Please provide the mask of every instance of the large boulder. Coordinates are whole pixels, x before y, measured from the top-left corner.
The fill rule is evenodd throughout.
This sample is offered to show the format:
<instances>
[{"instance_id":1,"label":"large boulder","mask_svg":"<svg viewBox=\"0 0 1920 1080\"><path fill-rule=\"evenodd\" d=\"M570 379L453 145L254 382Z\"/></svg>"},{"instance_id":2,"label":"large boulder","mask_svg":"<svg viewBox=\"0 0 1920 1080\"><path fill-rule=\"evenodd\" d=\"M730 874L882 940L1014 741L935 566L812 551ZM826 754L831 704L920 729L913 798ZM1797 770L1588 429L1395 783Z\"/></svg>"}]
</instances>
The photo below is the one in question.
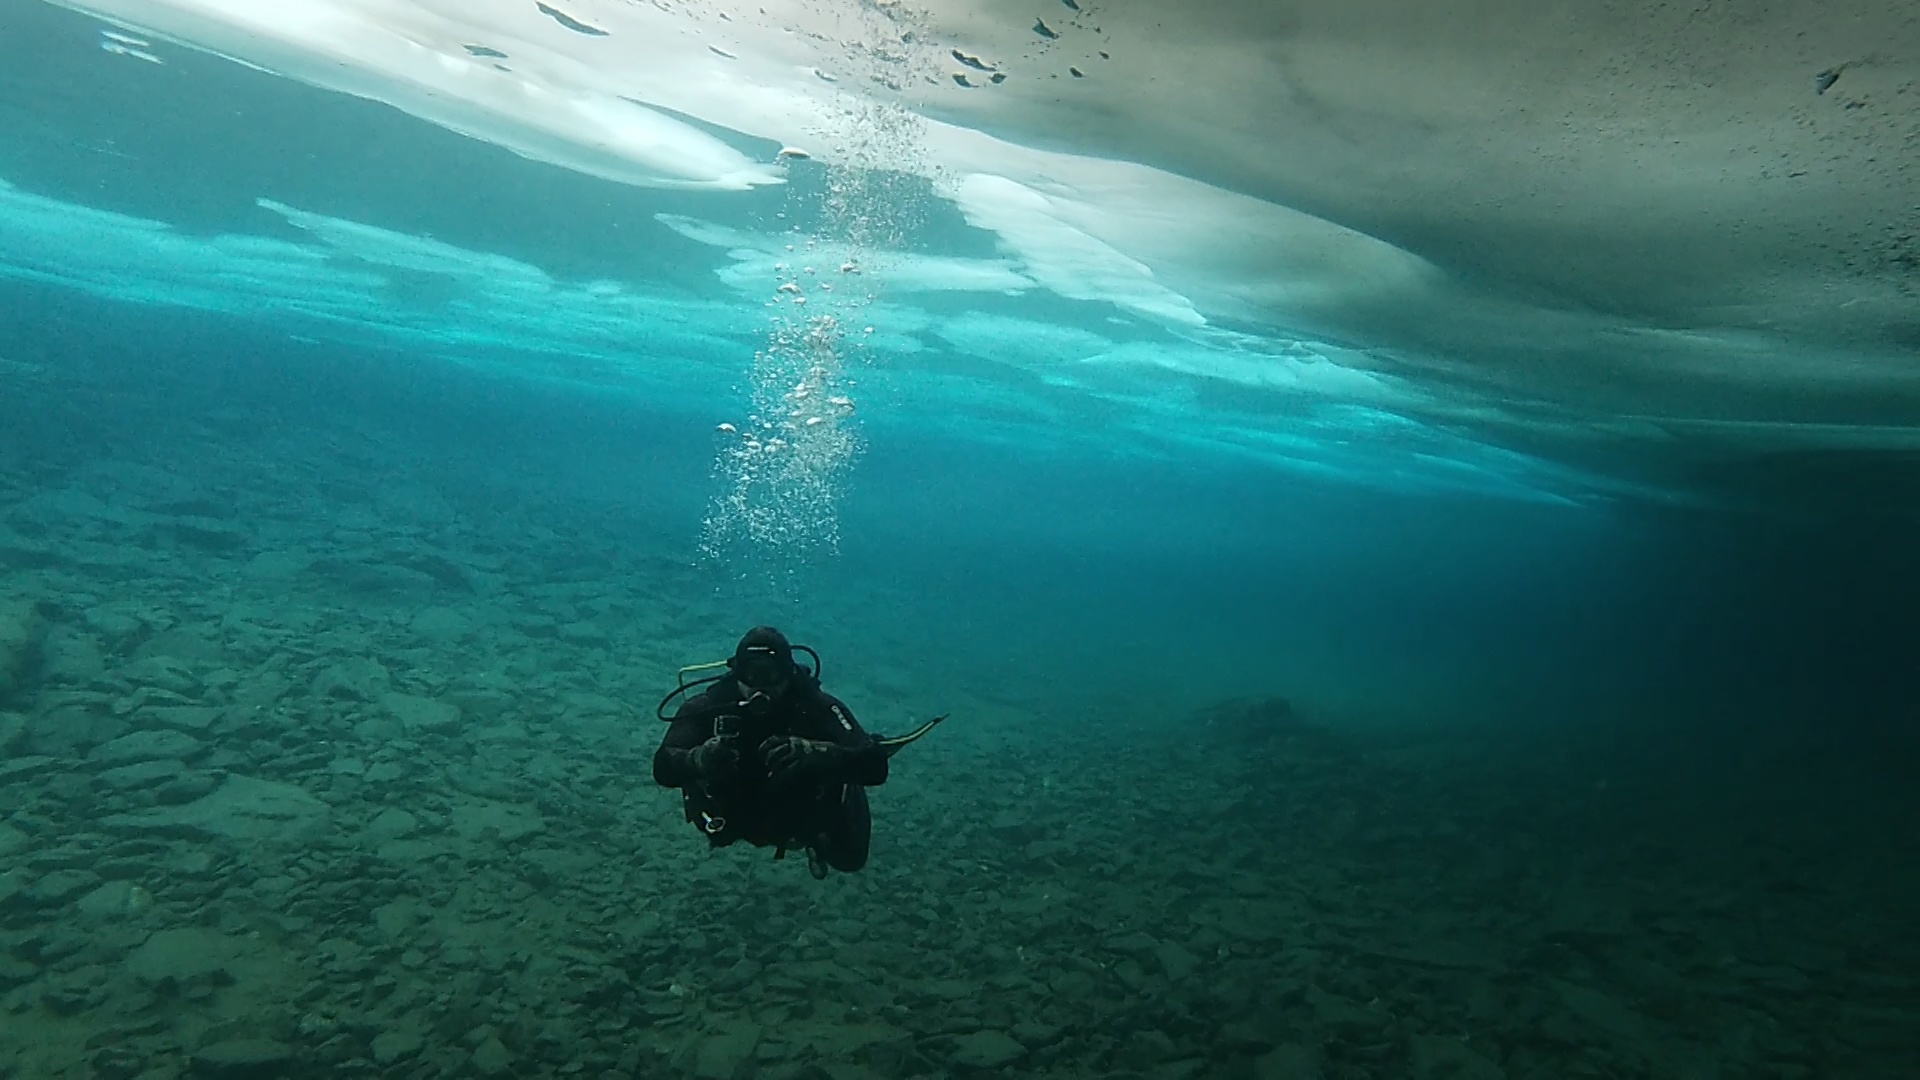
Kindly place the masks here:
<instances>
[{"instance_id":1,"label":"large boulder","mask_svg":"<svg viewBox=\"0 0 1920 1080\"><path fill-rule=\"evenodd\" d=\"M0 600L0 703L24 693L38 670L48 628L46 607L42 604L21 600Z\"/></svg>"}]
</instances>

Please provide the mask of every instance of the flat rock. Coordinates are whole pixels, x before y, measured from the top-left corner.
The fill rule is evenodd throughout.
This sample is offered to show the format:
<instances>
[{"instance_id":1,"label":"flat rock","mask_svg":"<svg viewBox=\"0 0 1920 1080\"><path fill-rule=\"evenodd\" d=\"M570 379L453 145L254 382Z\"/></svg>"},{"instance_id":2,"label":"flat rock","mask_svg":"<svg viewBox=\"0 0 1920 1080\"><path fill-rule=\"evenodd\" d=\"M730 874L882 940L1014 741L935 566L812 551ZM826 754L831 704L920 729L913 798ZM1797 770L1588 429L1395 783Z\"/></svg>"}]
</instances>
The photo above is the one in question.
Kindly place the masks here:
<instances>
[{"instance_id":1,"label":"flat rock","mask_svg":"<svg viewBox=\"0 0 1920 1080\"><path fill-rule=\"evenodd\" d=\"M1170 942L1160 942L1153 948L1153 954L1170 980L1176 983L1184 982L1192 975L1198 966L1199 961L1195 956L1180 945Z\"/></svg>"},{"instance_id":2,"label":"flat rock","mask_svg":"<svg viewBox=\"0 0 1920 1080\"><path fill-rule=\"evenodd\" d=\"M1026 1054L1026 1047L1005 1032L986 1030L965 1035L956 1039L950 1060L956 1067L980 1069L999 1068L1012 1063Z\"/></svg>"},{"instance_id":3,"label":"flat rock","mask_svg":"<svg viewBox=\"0 0 1920 1080\"><path fill-rule=\"evenodd\" d=\"M224 659L224 649L207 633L187 626L158 632L144 640L134 652L135 660L165 657L190 668L209 663L218 663Z\"/></svg>"},{"instance_id":4,"label":"flat rock","mask_svg":"<svg viewBox=\"0 0 1920 1080\"><path fill-rule=\"evenodd\" d=\"M146 890L130 881L108 881L81 898L75 905L75 910L85 918L98 921L107 921L137 915L151 906L151 897Z\"/></svg>"},{"instance_id":5,"label":"flat rock","mask_svg":"<svg viewBox=\"0 0 1920 1080\"><path fill-rule=\"evenodd\" d=\"M386 552L366 551L354 555L320 558L313 565L314 570L351 591L387 599L418 601L432 595L441 584L427 572L384 560Z\"/></svg>"},{"instance_id":6,"label":"flat rock","mask_svg":"<svg viewBox=\"0 0 1920 1080\"><path fill-rule=\"evenodd\" d=\"M188 732L205 732L222 712L219 708L207 706L174 705L170 706L148 706L138 712L138 719L153 726Z\"/></svg>"},{"instance_id":7,"label":"flat rock","mask_svg":"<svg viewBox=\"0 0 1920 1080\"><path fill-rule=\"evenodd\" d=\"M1115 951L1141 955L1150 955L1160 944L1159 940L1143 932L1136 931L1122 935L1109 936L1104 942L1107 947Z\"/></svg>"},{"instance_id":8,"label":"flat rock","mask_svg":"<svg viewBox=\"0 0 1920 1080\"><path fill-rule=\"evenodd\" d=\"M1160 1072L1157 1066L1180 1058L1180 1049L1166 1033L1154 1028L1146 1028L1134 1031L1124 1045L1121 1054L1123 1060L1129 1059L1135 1071L1156 1073Z\"/></svg>"},{"instance_id":9,"label":"flat rock","mask_svg":"<svg viewBox=\"0 0 1920 1080\"><path fill-rule=\"evenodd\" d=\"M495 837L509 843L544 831L545 823L537 809L530 805L499 802L476 802L457 803L450 811L450 827L462 839L474 841Z\"/></svg>"},{"instance_id":10,"label":"flat rock","mask_svg":"<svg viewBox=\"0 0 1920 1080\"><path fill-rule=\"evenodd\" d=\"M425 1045L425 1039L419 1032L408 1029L395 1029L382 1032L372 1040L371 1049L375 1062L387 1066L398 1060L417 1054Z\"/></svg>"},{"instance_id":11,"label":"flat rock","mask_svg":"<svg viewBox=\"0 0 1920 1080\"><path fill-rule=\"evenodd\" d=\"M69 758L84 757L89 750L104 742L127 733L129 727L124 720L107 712L104 705L90 701L62 701L29 716L24 749L33 754Z\"/></svg>"},{"instance_id":12,"label":"flat rock","mask_svg":"<svg viewBox=\"0 0 1920 1080\"><path fill-rule=\"evenodd\" d=\"M1220 1027L1214 1041L1216 1046L1223 1050L1239 1052L1264 1053L1275 1048L1279 1044L1281 1025L1273 1021L1263 1022L1258 1019L1243 1017L1225 1023ZM1015 1034L1025 1040L1016 1025Z\"/></svg>"},{"instance_id":13,"label":"flat rock","mask_svg":"<svg viewBox=\"0 0 1920 1080\"><path fill-rule=\"evenodd\" d=\"M1306 996L1316 1022L1323 1027L1344 1037L1363 1038L1386 1027L1393 1017L1386 1009L1366 1006L1335 994L1327 993L1309 984Z\"/></svg>"},{"instance_id":14,"label":"flat rock","mask_svg":"<svg viewBox=\"0 0 1920 1080\"><path fill-rule=\"evenodd\" d=\"M63 830L58 830L48 835L51 844L44 850L36 854L32 862L33 868L41 871L62 870L93 870L100 857L98 851L100 838Z\"/></svg>"},{"instance_id":15,"label":"flat rock","mask_svg":"<svg viewBox=\"0 0 1920 1080\"><path fill-rule=\"evenodd\" d=\"M381 714L360 721L354 725L354 735L360 742L371 745L383 745L402 740L406 734L404 728L389 716Z\"/></svg>"},{"instance_id":16,"label":"flat rock","mask_svg":"<svg viewBox=\"0 0 1920 1080\"><path fill-rule=\"evenodd\" d=\"M480 1076L499 1076L508 1073L512 1065L511 1055L496 1036L488 1036L475 1049L471 1058L471 1063Z\"/></svg>"},{"instance_id":17,"label":"flat rock","mask_svg":"<svg viewBox=\"0 0 1920 1080\"><path fill-rule=\"evenodd\" d=\"M91 635L79 630L55 628L47 637L42 650L42 676L50 683L76 685L86 683L108 670L106 660L97 642Z\"/></svg>"},{"instance_id":18,"label":"flat rock","mask_svg":"<svg viewBox=\"0 0 1920 1080\"><path fill-rule=\"evenodd\" d=\"M585 621L578 621L565 624L559 628L559 635L562 640L572 644L588 646L603 646L609 643L610 637L607 631L596 623Z\"/></svg>"},{"instance_id":19,"label":"flat rock","mask_svg":"<svg viewBox=\"0 0 1920 1080\"><path fill-rule=\"evenodd\" d=\"M375 857L390 863L418 866L447 853L447 848L443 845L430 840L416 840L400 839L386 841L378 844L375 849Z\"/></svg>"},{"instance_id":20,"label":"flat rock","mask_svg":"<svg viewBox=\"0 0 1920 1080\"><path fill-rule=\"evenodd\" d=\"M731 1080L752 1055L761 1038L761 1028L756 1023L731 1025L727 1031L703 1039L696 1050L692 1073L700 1080Z\"/></svg>"},{"instance_id":21,"label":"flat rock","mask_svg":"<svg viewBox=\"0 0 1920 1080\"><path fill-rule=\"evenodd\" d=\"M38 968L32 964L12 956L0 953L0 991L9 990L30 981L38 975Z\"/></svg>"},{"instance_id":22,"label":"flat rock","mask_svg":"<svg viewBox=\"0 0 1920 1080\"><path fill-rule=\"evenodd\" d=\"M244 566L244 574L257 581L283 582L290 581L305 573L313 563L312 556L296 551L265 551L253 556Z\"/></svg>"},{"instance_id":23,"label":"flat rock","mask_svg":"<svg viewBox=\"0 0 1920 1080\"><path fill-rule=\"evenodd\" d=\"M315 676L311 687L315 696L353 698L370 702L378 700L389 688L390 676L384 666L369 658L357 657L335 663Z\"/></svg>"},{"instance_id":24,"label":"flat rock","mask_svg":"<svg viewBox=\"0 0 1920 1080\"><path fill-rule=\"evenodd\" d=\"M419 828L418 818L410 812L396 808L389 808L377 815L364 829L365 836L370 840L377 842L401 838L410 834Z\"/></svg>"},{"instance_id":25,"label":"flat rock","mask_svg":"<svg viewBox=\"0 0 1920 1080\"><path fill-rule=\"evenodd\" d=\"M1011 1029L1010 1034L1028 1048L1037 1048L1047 1046L1059 1041L1064 1031L1058 1026L1040 1023L1036 1021L1029 1020L1018 1023Z\"/></svg>"},{"instance_id":26,"label":"flat rock","mask_svg":"<svg viewBox=\"0 0 1920 1080\"><path fill-rule=\"evenodd\" d=\"M424 916L417 901L405 896L380 905L372 912L375 926L382 937L391 942L396 942L408 937Z\"/></svg>"},{"instance_id":27,"label":"flat rock","mask_svg":"<svg viewBox=\"0 0 1920 1080\"><path fill-rule=\"evenodd\" d=\"M229 970L247 950L246 943L204 928L172 928L155 932L128 956L126 963L129 974L141 982L155 985L171 982L187 982Z\"/></svg>"},{"instance_id":28,"label":"flat rock","mask_svg":"<svg viewBox=\"0 0 1920 1080\"><path fill-rule=\"evenodd\" d=\"M1315 1052L1299 1044L1284 1044L1259 1057L1255 1062L1254 1074L1257 1080L1323 1080L1324 1072Z\"/></svg>"},{"instance_id":29,"label":"flat rock","mask_svg":"<svg viewBox=\"0 0 1920 1080\"><path fill-rule=\"evenodd\" d=\"M119 832L152 833L202 838L210 836L240 841L290 842L313 838L326 829L331 808L301 787L233 774L211 793L184 805L137 813L112 815L103 822L108 829Z\"/></svg>"},{"instance_id":30,"label":"flat rock","mask_svg":"<svg viewBox=\"0 0 1920 1080\"><path fill-rule=\"evenodd\" d=\"M216 790L220 784L220 778L214 774L188 772L170 779L154 791L156 801L165 806L176 806L192 802L203 797Z\"/></svg>"},{"instance_id":31,"label":"flat rock","mask_svg":"<svg viewBox=\"0 0 1920 1080\"><path fill-rule=\"evenodd\" d=\"M34 569L66 565L74 561L74 555L67 544L53 545L31 542L0 526L0 564L9 564L22 569Z\"/></svg>"},{"instance_id":32,"label":"flat rock","mask_svg":"<svg viewBox=\"0 0 1920 1080\"><path fill-rule=\"evenodd\" d=\"M174 779L185 772L185 764L178 759L168 758L131 764L105 770L100 775L100 779L110 787L122 791L149 787Z\"/></svg>"},{"instance_id":33,"label":"flat rock","mask_svg":"<svg viewBox=\"0 0 1920 1080\"><path fill-rule=\"evenodd\" d=\"M244 716L269 708L278 702L292 686L289 680L277 671L261 669L244 676L231 692L231 711L237 715Z\"/></svg>"},{"instance_id":34,"label":"flat rock","mask_svg":"<svg viewBox=\"0 0 1920 1080\"><path fill-rule=\"evenodd\" d=\"M478 743L524 743L530 741L531 734L524 724L509 721L471 730L471 737Z\"/></svg>"},{"instance_id":35,"label":"flat rock","mask_svg":"<svg viewBox=\"0 0 1920 1080\"><path fill-rule=\"evenodd\" d=\"M90 890L99 882L99 877L89 871L74 869L60 869L46 874L36 881L20 895L22 900L36 906L60 906Z\"/></svg>"},{"instance_id":36,"label":"flat rock","mask_svg":"<svg viewBox=\"0 0 1920 1080\"><path fill-rule=\"evenodd\" d=\"M89 608L81 615L87 627L106 638L116 641L133 637L145 630L147 624L121 604L103 604Z\"/></svg>"},{"instance_id":37,"label":"flat rock","mask_svg":"<svg viewBox=\"0 0 1920 1080\"><path fill-rule=\"evenodd\" d=\"M1416 1035L1412 1038L1409 1045L1413 1076L1419 1080L1505 1080L1505 1072L1498 1065L1481 1055L1455 1036Z\"/></svg>"},{"instance_id":38,"label":"flat rock","mask_svg":"<svg viewBox=\"0 0 1920 1080\"><path fill-rule=\"evenodd\" d=\"M450 764L444 769L443 776L447 783L456 790L482 800L513 801L519 782L525 778L527 761L515 761L517 775L484 766Z\"/></svg>"},{"instance_id":39,"label":"flat rock","mask_svg":"<svg viewBox=\"0 0 1920 1080\"><path fill-rule=\"evenodd\" d=\"M408 733L445 731L459 726L461 715L457 706L430 698L401 693L386 693L381 698L381 703Z\"/></svg>"},{"instance_id":40,"label":"flat rock","mask_svg":"<svg viewBox=\"0 0 1920 1080\"><path fill-rule=\"evenodd\" d=\"M168 730L143 730L129 733L96 746L88 755L88 761L101 766L114 766L165 758L182 759L195 755L202 747L200 740L183 732Z\"/></svg>"},{"instance_id":41,"label":"flat rock","mask_svg":"<svg viewBox=\"0 0 1920 1080\"><path fill-rule=\"evenodd\" d=\"M1549 983L1569 1009L1586 1022L1614 1037L1638 1045L1644 1045L1648 1037L1648 1024L1642 1016L1604 993L1586 986L1558 979L1548 979Z\"/></svg>"},{"instance_id":42,"label":"flat rock","mask_svg":"<svg viewBox=\"0 0 1920 1080\"><path fill-rule=\"evenodd\" d=\"M543 779L542 769L549 760L536 752L508 747L475 746L475 757L482 763L468 764L445 762L441 772L445 785L453 791L481 800L511 803L526 800L529 791Z\"/></svg>"},{"instance_id":43,"label":"flat rock","mask_svg":"<svg viewBox=\"0 0 1920 1080\"><path fill-rule=\"evenodd\" d=\"M31 778L53 770L60 764L60 759L47 755L33 755L4 761L0 761L0 783Z\"/></svg>"},{"instance_id":44,"label":"flat rock","mask_svg":"<svg viewBox=\"0 0 1920 1080\"><path fill-rule=\"evenodd\" d=\"M252 534L242 526L205 517L191 516L156 519L153 525L154 532L168 536L176 544L222 554L230 554L244 549L252 544Z\"/></svg>"},{"instance_id":45,"label":"flat rock","mask_svg":"<svg viewBox=\"0 0 1920 1080\"><path fill-rule=\"evenodd\" d=\"M40 655L47 631L47 624L42 608L36 603L17 600L0 601L0 702L24 690L40 661Z\"/></svg>"},{"instance_id":46,"label":"flat rock","mask_svg":"<svg viewBox=\"0 0 1920 1080\"><path fill-rule=\"evenodd\" d=\"M123 666L117 674L128 683L144 688L163 691L184 697L199 693L200 681L194 661L176 656L160 653L152 653L140 657Z\"/></svg>"},{"instance_id":47,"label":"flat rock","mask_svg":"<svg viewBox=\"0 0 1920 1080\"><path fill-rule=\"evenodd\" d=\"M257 1039L239 1039L216 1043L198 1050L191 1057L192 1075L237 1080L290 1076L297 1065L292 1047L271 1040Z\"/></svg>"},{"instance_id":48,"label":"flat rock","mask_svg":"<svg viewBox=\"0 0 1920 1080\"><path fill-rule=\"evenodd\" d=\"M465 636L471 627L470 621L458 611L445 607L430 607L422 610L411 619L410 628L415 634L434 641L451 642Z\"/></svg>"},{"instance_id":49,"label":"flat rock","mask_svg":"<svg viewBox=\"0 0 1920 1080\"><path fill-rule=\"evenodd\" d=\"M529 637L545 639L556 636L559 624L552 617L539 614L516 616L512 621L514 628Z\"/></svg>"}]
</instances>

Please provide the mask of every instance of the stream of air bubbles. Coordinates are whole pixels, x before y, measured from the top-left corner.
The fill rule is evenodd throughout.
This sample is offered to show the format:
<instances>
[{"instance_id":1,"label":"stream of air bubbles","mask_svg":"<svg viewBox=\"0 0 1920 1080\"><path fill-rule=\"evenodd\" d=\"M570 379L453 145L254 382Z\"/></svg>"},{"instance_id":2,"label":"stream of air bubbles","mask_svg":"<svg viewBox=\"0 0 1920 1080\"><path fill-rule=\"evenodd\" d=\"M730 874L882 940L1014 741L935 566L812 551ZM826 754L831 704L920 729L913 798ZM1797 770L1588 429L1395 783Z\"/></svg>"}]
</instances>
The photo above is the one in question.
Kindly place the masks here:
<instances>
[{"instance_id":1,"label":"stream of air bubbles","mask_svg":"<svg viewBox=\"0 0 1920 1080\"><path fill-rule=\"evenodd\" d=\"M793 225L769 286L767 332L747 371L745 416L718 425L717 490L704 523L702 555L742 576L769 575L780 582L840 548L840 505L852 465L862 450L856 421L860 370L867 362L876 276L867 272L901 250L919 222L921 196L909 181L924 145L920 117L897 104L848 95L832 163L820 166L820 182L791 194L787 218L813 221L811 228ZM852 14L864 41L912 43L915 32L898 6L862 5ZM895 89L911 79L909 49L871 48L865 51L883 68L867 80Z\"/></svg>"}]
</instances>

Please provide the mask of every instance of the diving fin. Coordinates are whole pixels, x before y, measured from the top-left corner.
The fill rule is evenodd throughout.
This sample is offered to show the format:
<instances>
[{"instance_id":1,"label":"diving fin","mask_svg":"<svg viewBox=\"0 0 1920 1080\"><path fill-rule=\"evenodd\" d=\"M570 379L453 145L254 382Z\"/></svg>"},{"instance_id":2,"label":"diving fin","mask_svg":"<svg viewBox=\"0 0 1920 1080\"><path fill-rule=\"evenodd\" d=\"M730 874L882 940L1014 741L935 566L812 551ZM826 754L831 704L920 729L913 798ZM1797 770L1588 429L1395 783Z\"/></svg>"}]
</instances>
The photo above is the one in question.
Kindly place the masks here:
<instances>
[{"instance_id":1,"label":"diving fin","mask_svg":"<svg viewBox=\"0 0 1920 1080\"><path fill-rule=\"evenodd\" d=\"M927 735L932 729L945 720L947 716L943 714L932 719L909 733L899 736L876 736L875 740L889 758L907 745Z\"/></svg>"}]
</instances>

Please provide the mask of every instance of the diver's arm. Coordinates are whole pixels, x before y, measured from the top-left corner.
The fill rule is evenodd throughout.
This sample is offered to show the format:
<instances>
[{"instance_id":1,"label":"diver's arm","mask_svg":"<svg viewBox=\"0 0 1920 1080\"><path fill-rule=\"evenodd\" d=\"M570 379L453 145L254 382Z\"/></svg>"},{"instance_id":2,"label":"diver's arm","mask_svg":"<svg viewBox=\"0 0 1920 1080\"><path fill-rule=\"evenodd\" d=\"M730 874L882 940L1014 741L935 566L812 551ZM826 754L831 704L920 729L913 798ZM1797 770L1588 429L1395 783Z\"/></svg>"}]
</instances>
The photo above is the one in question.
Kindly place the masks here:
<instances>
[{"instance_id":1,"label":"diver's arm","mask_svg":"<svg viewBox=\"0 0 1920 1080\"><path fill-rule=\"evenodd\" d=\"M653 776L660 786L679 789L697 778L697 771L692 762L692 751L708 738L711 715L704 702L697 697L684 703L677 712L653 759Z\"/></svg>"},{"instance_id":2,"label":"diver's arm","mask_svg":"<svg viewBox=\"0 0 1920 1080\"><path fill-rule=\"evenodd\" d=\"M864 730L844 703L830 695L822 693L834 742L846 751L840 766L841 775L835 778L840 782L872 786L885 784L889 771L889 757L882 746Z\"/></svg>"},{"instance_id":3,"label":"diver's arm","mask_svg":"<svg viewBox=\"0 0 1920 1080\"><path fill-rule=\"evenodd\" d=\"M889 774L889 757L879 743L870 736L863 735L864 744L852 750L849 759L849 775L846 782L855 783L865 786L878 786L885 783Z\"/></svg>"}]
</instances>

